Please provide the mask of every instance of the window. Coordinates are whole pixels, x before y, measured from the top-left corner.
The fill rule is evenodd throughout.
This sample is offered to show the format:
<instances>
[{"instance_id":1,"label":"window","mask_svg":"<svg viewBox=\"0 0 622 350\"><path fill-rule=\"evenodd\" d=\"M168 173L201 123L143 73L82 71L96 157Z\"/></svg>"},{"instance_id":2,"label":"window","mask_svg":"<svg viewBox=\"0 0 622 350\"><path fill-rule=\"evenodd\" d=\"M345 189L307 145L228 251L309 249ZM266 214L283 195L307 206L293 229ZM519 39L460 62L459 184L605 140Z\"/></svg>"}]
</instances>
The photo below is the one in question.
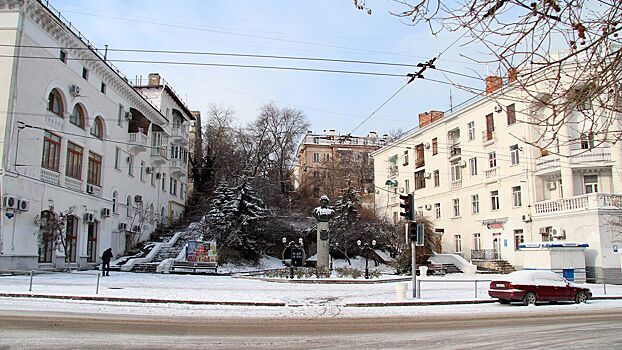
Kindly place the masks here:
<instances>
[{"instance_id":1,"label":"window","mask_svg":"<svg viewBox=\"0 0 622 350\"><path fill-rule=\"evenodd\" d=\"M65 51L61 50L60 51L59 58L61 62L62 62L66 64L67 59L67 55Z\"/></svg>"},{"instance_id":2,"label":"window","mask_svg":"<svg viewBox=\"0 0 622 350\"><path fill-rule=\"evenodd\" d=\"M456 161L452 161L450 165L451 167L451 180L452 182L461 180L461 172L460 161L458 160L454 160Z\"/></svg>"},{"instance_id":3,"label":"window","mask_svg":"<svg viewBox=\"0 0 622 350\"><path fill-rule=\"evenodd\" d=\"M91 129L91 135L92 135L100 139L103 139L103 123L102 118L99 116L95 118L93 125Z\"/></svg>"},{"instance_id":4,"label":"window","mask_svg":"<svg viewBox=\"0 0 622 350\"><path fill-rule=\"evenodd\" d=\"M94 153L89 152L88 172L87 177L87 183L93 185L100 186L101 179L101 175L102 157Z\"/></svg>"},{"instance_id":5,"label":"window","mask_svg":"<svg viewBox=\"0 0 622 350\"><path fill-rule=\"evenodd\" d=\"M166 185L166 174L164 173L162 173L161 186L161 190L165 192L166 192L165 183Z\"/></svg>"},{"instance_id":6,"label":"window","mask_svg":"<svg viewBox=\"0 0 622 350\"><path fill-rule=\"evenodd\" d=\"M128 161L128 175L130 176L134 176L134 157L131 155L127 157Z\"/></svg>"},{"instance_id":7,"label":"window","mask_svg":"<svg viewBox=\"0 0 622 350\"><path fill-rule=\"evenodd\" d=\"M115 150L115 161L114 165L115 169L120 170L121 156L121 149L118 147L116 147Z\"/></svg>"},{"instance_id":8,"label":"window","mask_svg":"<svg viewBox=\"0 0 622 350\"><path fill-rule=\"evenodd\" d=\"M580 137L581 147L581 149L590 149L594 148L594 136L592 132L587 133L589 134L582 133Z\"/></svg>"},{"instance_id":9,"label":"window","mask_svg":"<svg viewBox=\"0 0 622 350\"><path fill-rule=\"evenodd\" d=\"M440 219L441 217L441 208L440 203L435 203L434 205L435 217L436 219Z\"/></svg>"},{"instance_id":10,"label":"window","mask_svg":"<svg viewBox=\"0 0 622 350\"><path fill-rule=\"evenodd\" d=\"M409 179L405 179L404 182L405 187L405 191L406 193L410 193L410 188Z\"/></svg>"},{"instance_id":11,"label":"window","mask_svg":"<svg viewBox=\"0 0 622 350\"><path fill-rule=\"evenodd\" d=\"M481 234L479 233L474 233L473 236L473 250L479 251L480 249L481 251Z\"/></svg>"},{"instance_id":12,"label":"window","mask_svg":"<svg viewBox=\"0 0 622 350\"><path fill-rule=\"evenodd\" d=\"M488 134L490 134L487 140L490 140L492 137L492 132L494 132L495 128L494 129L494 124L493 113L486 115L485 120L486 118L486 130Z\"/></svg>"},{"instance_id":13,"label":"window","mask_svg":"<svg viewBox=\"0 0 622 350\"><path fill-rule=\"evenodd\" d=\"M462 252L461 241L461 235L457 234L459 235L454 235L455 241L455 251L456 253L460 253Z\"/></svg>"},{"instance_id":14,"label":"window","mask_svg":"<svg viewBox=\"0 0 622 350\"><path fill-rule=\"evenodd\" d=\"M58 172L59 170L60 154L61 142L61 138L45 130L44 135L43 151L42 160L42 167L50 170Z\"/></svg>"},{"instance_id":15,"label":"window","mask_svg":"<svg viewBox=\"0 0 622 350\"><path fill-rule=\"evenodd\" d=\"M106 89L107 87L105 83L103 82L101 82L100 91L104 94L106 94Z\"/></svg>"},{"instance_id":16,"label":"window","mask_svg":"<svg viewBox=\"0 0 622 350\"><path fill-rule=\"evenodd\" d=\"M521 207L522 205L521 191L521 187L519 186L515 186L517 187L512 187L512 199L513 207Z\"/></svg>"},{"instance_id":17,"label":"window","mask_svg":"<svg viewBox=\"0 0 622 350\"><path fill-rule=\"evenodd\" d=\"M409 157L408 150L404 151L403 161L403 165L406 166L409 164Z\"/></svg>"},{"instance_id":18,"label":"window","mask_svg":"<svg viewBox=\"0 0 622 350\"><path fill-rule=\"evenodd\" d=\"M98 222L92 222L88 224L87 243L87 262L96 262L98 254L97 255L97 250Z\"/></svg>"},{"instance_id":19,"label":"window","mask_svg":"<svg viewBox=\"0 0 622 350\"><path fill-rule=\"evenodd\" d=\"M511 145L510 148L511 164L512 166L520 164L519 163L519 149L518 145Z\"/></svg>"},{"instance_id":20,"label":"window","mask_svg":"<svg viewBox=\"0 0 622 350\"><path fill-rule=\"evenodd\" d=\"M468 132L468 140L471 141L475 139L475 132L474 121L472 121L467 124Z\"/></svg>"},{"instance_id":21,"label":"window","mask_svg":"<svg viewBox=\"0 0 622 350\"><path fill-rule=\"evenodd\" d=\"M82 78L86 80L88 80L89 74L89 70L87 68L83 67L82 72Z\"/></svg>"},{"instance_id":22,"label":"window","mask_svg":"<svg viewBox=\"0 0 622 350\"><path fill-rule=\"evenodd\" d=\"M145 167L145 162L143 161L141 161L140 166L140 180L144 182L145 181L144 177Z\"/></svg>"},{"instance_id":23,"label":"window","mask_svg":"<svg viewBox=\"0 0 622 350\"><path fill-rule=\"evenodd\" d=\"M40 212L40 222L39 227L42 234L40 239L40 243L38 251L38 262L43 263L52 263L52 255L54 251L54 243L55 241L53 235L48 233L50 229L46 229L49 223L49 221L54 219L54 213L48 210Z\"/></svg>"},{"instance_id":24,"label":"window","mask_svg":"<svg viewBox=\"0 0 622 350\"><path fill-rule=\"evenodd\" d=\"M416 168L421 167L425 165L425 149L423 144L418 144L420 145L416 145L416 155L415 166Z\"/></svg>"},{"instance_id":25,"label":"window","mask_svg":"<svg viewBox=\"0 0 622 350\"><path fill-rule=\"evenodd\" d=\"M489 168L491 168L491 169L496 167L497 166L496 157L496 152L494 151L489 153L488 152Z\"/></svg>"},{"instance_id":26,"label":"window","mask_svg":"<svg viewBox=\"0 0 622 350\"><path fill-rule=\"evenodd\" d=\"M157 186L155 184L155 180L156 176L155 175L155 171L153 167L152 168L152 169L150 181L150 182L153 187Z\"/></svg>"},{"instance_id":27,"label":"window","mask_svg":"<svg viewBox=\"0 0 622 350\"><path fill-rule=\"evenodd\" d=\"M53 89L50 93L48 97L48 110L60 117L63 118L64 114L64 106L62 97L60 93L57 89Z\"/></svg>"},{"instance_id":28,"label":"window","mask_svg":"<svg viewBox=\"0 0 622 350\"><path fill-rule=\"evenodd\" d=\"M434 155L438 154L438 142L437 138L433 138L432 141L432 154Z\"/></svg>"},{"instance_id":29,"label":"window","mask_svg":"<svg viewBox=\"0 0 622 350\"><path fill-rule=\"evenodd\" d=\"M499 201L499 197L498 190L496 190L490 192L491 198L491 210L499 210L500 206Z\"/></svg>"},{"instance_id":30,"label":"window","mask_svg":"<svg viewBox=\"0 0 622 350\"><path fill-rule=\"evenodd\" d=\"M415 190L421 189L425 188L425 170L423 170L415 172Z\"/></svg>"},{"instance_id":31,"label":"window","mask_svg":"<svg viewBox=\"0 0 622 350\"><path fill-rule=\"evenodd\" d=\"M507 119L507 123L508 125L512 125L516 123L515 104L511 104L506 107Z\"/></svg>"},{"instance_id":32,"label":"window","mask_svg":"<svg viewBox=\"0 0 622 350\"><path fill-rule=\"evenodd\" d=\"M319 142L320 138L316 136L317 137L313 137L313 143L318 144L319 144Z\"/></svg>"},{"instance_id":33,"label":"window","mask_svg":"<svg viewBox=\"0 0 622 350\"><path fill-rule=\"evenodd\" d=\"M131 200L131 196L128 195L126 198L126 215L127 217L131 217L132 215L132 209Z\"/></svg>"},{"instance_id":34,"label":"window","mask_svg":"<svg viewBox=\"0 0 622 350\"><path fill-rule=\"evenodd\" d=\"M170 191L169 191L171 195L177 195L177 180L171 177L170 180Z\"/></svg>"},{"instance_id":35,"label":"window","mask_svg":"<svg viewBox=\"0 0 622 350\"><path fill-rule=\"evenodd\" d=\"M180 199L184 199L185 197L185 188L184 190L185 185L182 183L180 183L180 189L179 193L180 195Z\"/></svg>"},{"instance_id":36,"label":"window","mask_svg":"<svg viewBox=\"0 0 622 350\"><path fill-rule=\"evenodd\" d=\"M470 172L470 176L475 176L478 174L477 165L477 158L470 158L469 161Z\"/></svg>"},{"instance_id":37,"label":"window","mask_svg":"<svg viewBox=\"0 0 622 350\"><path fill-rule=\"evenodd\" d=\"M459 198L454 198L453 201L453 217L459 217L460 215L460 207Z\"/></svg>"},{"instance_id":38,"label":"window","mask_svg":"<svg viewBox=\"0 0 622 350\"><path fill-rule=\"evenodd\" d=\"M523 230L521 229L516 229L518 230L514 230L514 249L515 251L519 249L519 244L523 243L524 241L524 237Z\"/></svg>"},{"instance_id":39,"label":"window","mask_svg":"<svg viewBox=\"0 0 622 350\"><path fill-rule=\"evenodd\" d=\"M477 194L475 194L471 196L472 208L472 214L478 214L480 210L479 205L479 195Z\"/></svg>"},{"instance_id":40,"label":"window","mask_svg":"<svg viewBox=\"0 0 622 350\"><path fill-rule=\"evenodd\" d=\"M118 210L118 192L116 191L114 191L112 195L112 212L116 214Z\"/></svg>"},{"instance_id":41,"label":"window","mask_svg":"<svg viewBox=\"0 0 622 350\"><path fill-rule=\"evenodd\" d=\"M71 142L68 142L67 147L66 173L66 176L76 179L81 180L81 176L83 153L83 148Z\"/></svg>"},{"instance_id":42,"label":"window","mask_svg":"<svg viewBox=\"0 0 622 350\"><path fill-rule=\"evenodd\" d=\"M586 194L599 192L598 191L598 176L596 175L586 175L582 178L584 179L584 184L585 192Z\"/></svg>"},{"instance_id":43,"label":"window","mask_svg":"<svg viewBox=\"0 0 622 350\"><path fill-rule=\"evenodd\" d=\"M318 170L314 170L313 173L313 177L317 179L321 178L320 177L320 171Z\"/></svg>"},{"instance_id":44,"label":"window","mask_svg":"<svg viewBox=\"0 0 622 350\"><path fill-rule=\"evenodd\" d=\"M74 216L71 215L67 217L66 230L66 238L65 245L66 249L65 254L68 262L76 262L77 243L78 231L78 219Z\"/></svg>"},{"instance_id":45,"label":"window","mask_svg":"<svg viewBox=\"0 0 622 350\"><path fill-rule=\"evenodd\" d=\"M313 153L313 162L319 162L320 160L320 154L318 153Z\"/></svg>"},{"instance_id":46,"label":"window","mask_svg":"<svg viewBox=\"0 0 622 350\"><path fill-rule=\"evenodd\" d=\"M76 104L74 107L73 112L70 116L70 122L75 125L83 129L84 129L85 125L85 113L84 109L80 104Z\"/></svg>"},{"instance_id":47,"label":"window","mask_svg":"<svg viewBox=\"0 0 622 350\"><path fill-rule=\"evenodd\" d=\"M434 187L439 187L440 185L440 174L439 170L435 170L433 173L434 179Z\"/></svg>"},{"instance_id":48,"label":"window","mask_svg":"<svg viewBox=\"0 0 622 350\"><path fill-rule=\"evenodd\" d=\"M119 104L118 108L117 125L122 126L124 118L125 111L124 110L124 106L120 104Z\"/></svg>"}]
</instances>

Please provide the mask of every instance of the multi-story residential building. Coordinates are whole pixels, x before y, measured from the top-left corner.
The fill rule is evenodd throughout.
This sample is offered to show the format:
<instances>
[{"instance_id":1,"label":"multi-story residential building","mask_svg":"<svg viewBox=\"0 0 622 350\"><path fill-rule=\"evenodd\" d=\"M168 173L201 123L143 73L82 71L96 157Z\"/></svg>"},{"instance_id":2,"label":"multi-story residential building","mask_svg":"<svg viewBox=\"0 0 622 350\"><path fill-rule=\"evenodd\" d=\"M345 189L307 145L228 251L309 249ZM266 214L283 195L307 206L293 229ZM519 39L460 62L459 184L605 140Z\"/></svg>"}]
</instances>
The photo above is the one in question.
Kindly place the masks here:
<instances>
[{"instance_id":1,"label":"multi-story residential building","mask_svg":"<svg viewBox=\"0 0 622 350\"><path fill-rule=\"evenodd\" d=\"M443 252L458 254L473 261L504 260L519 268L524 265L524 255L518 252L520 243L559 240L567 242L587 242L586 263L588 278L605 277L610 280L620 278L622 237L620 217L622 204L622 145L604 139L596 144L584 135L578 135L576 124L570 123L555 137L567 139L552 143L532 120L551 112L541 107L518 86L511 71L509 84L504 86L501 77L489 77L486 82L488 95L469 102L447 115L435 111L419 114L419 125L399 139L373 153L375 167L374 172L376 186L386 189L376 196L376 214L396 221L400 219L399 194L414 193L416 211L434 221L436 231L442 238ZM618 118L613 128L620 131L620 114L599 115L591 111L592 118L605 124L612 118ZM584 112L577 103L567 117L580 123Z\"/></svg>"},{"instance_id":2,"label":"multi-story residential building","mask_svg":"<svg viewBox=\"0 0 622 350\"><path fill-rule=\"evenodd\" d=\"M371 132L365 137L360 136L340 135L336 134L334 130L325 131L321 134L315 134L309 130L298 147L296 165L294 169L294 188L307 192L315 197L325 194L332 198L338 197L342 188L347 187L348 181L359 190L362 195L362 203L369 207L373 206L374 183L373 178L373 161L368 155L383 145L385 138L378 138L375 132Z\"/></svg>"},{"instance_id":3,"label":"multi-story residential building","mask_svg":"<svg viewBox=\"0 0 622 350\"><path fill-rule=\"evenodd\" d=\"M0 170L0 195L3 199L0 220L0 269L27 269L64 266L68 263L74 266L89 267L98 263L102 252L111 246L116 257L150 234L158 224L170 222L183 212L186 199L188 140L188 124L194 118L176 93L155 74L146 85L134 86L114 67L79 33L43 2L31 0L0 1L0 55L0 123L2 164ZM55 236L41 235L41 227L49 227L52 221L65 215L61 234Z\"/></svg>"}]
</instances>

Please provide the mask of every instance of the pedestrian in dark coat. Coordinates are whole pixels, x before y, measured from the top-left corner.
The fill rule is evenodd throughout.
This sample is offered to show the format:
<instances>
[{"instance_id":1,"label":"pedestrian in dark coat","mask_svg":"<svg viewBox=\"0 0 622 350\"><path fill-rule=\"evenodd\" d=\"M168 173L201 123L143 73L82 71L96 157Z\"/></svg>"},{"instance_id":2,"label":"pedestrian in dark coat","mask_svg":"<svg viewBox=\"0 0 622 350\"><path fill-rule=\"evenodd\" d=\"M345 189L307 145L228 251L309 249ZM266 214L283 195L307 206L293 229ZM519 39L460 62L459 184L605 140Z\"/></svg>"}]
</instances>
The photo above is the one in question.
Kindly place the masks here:
<instances>
[{"instance_id":1,"label":"pedestrian in dark coat","mask_svg":"<svg viewBox=\"0 0 622 350\"><path fill-rule=\"evenodd\" d=\"M103 252L102 257L102 270L103 276L109 276L110 268L110 262L113 256L111 248L108 248Z\"/></svg>"}]
</instances>

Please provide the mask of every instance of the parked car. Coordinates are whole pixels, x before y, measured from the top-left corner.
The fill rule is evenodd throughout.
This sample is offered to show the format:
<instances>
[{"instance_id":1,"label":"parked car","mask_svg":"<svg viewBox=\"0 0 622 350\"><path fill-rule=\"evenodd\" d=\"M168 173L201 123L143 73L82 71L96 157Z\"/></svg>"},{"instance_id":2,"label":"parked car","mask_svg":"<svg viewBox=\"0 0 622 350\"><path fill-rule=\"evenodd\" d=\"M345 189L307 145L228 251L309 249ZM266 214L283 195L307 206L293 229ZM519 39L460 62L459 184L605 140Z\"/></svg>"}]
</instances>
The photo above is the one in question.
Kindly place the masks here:
<instances>
[{"instance_id":1,"label":"parked car","mask_svg":"<svg viewBox=\"0 0 622 350\"><path fill-rule=\"evenodd\" d=\"M565 279L551 271L527 270L523 270L510 273L490 283L489 295L494 298L498 298L498 301L503 304L508 304L514 301L520 301L525 305L534 304L541 301L555 302L560 301L573 301L577 303L585 302L593 296L589 289L581 287L569 282Z\"/></svg>"}]
</instances>

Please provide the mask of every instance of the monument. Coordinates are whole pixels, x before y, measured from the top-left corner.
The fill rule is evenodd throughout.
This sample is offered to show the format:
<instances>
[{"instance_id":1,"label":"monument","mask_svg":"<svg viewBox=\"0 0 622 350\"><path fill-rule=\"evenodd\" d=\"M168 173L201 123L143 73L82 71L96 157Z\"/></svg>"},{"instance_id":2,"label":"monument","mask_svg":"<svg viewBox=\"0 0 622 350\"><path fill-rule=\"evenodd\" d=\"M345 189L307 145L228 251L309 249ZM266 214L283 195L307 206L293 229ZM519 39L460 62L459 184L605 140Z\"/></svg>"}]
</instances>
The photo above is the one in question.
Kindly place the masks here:
<instances>
[{"instance_id":1,"label":"monument","mask_svg":"<svg viewBox=\"0 0 622 350\"><path fill-rule=\"evenodd\" d=\"M313 211L313 215L318 222L317 227L317 267L324 267L329 268L329 225L328 221L334 216L334 209L328 208L329 198L324 194L320 199L320 207L316 207Z\"/></svg>"}]
</instances>

